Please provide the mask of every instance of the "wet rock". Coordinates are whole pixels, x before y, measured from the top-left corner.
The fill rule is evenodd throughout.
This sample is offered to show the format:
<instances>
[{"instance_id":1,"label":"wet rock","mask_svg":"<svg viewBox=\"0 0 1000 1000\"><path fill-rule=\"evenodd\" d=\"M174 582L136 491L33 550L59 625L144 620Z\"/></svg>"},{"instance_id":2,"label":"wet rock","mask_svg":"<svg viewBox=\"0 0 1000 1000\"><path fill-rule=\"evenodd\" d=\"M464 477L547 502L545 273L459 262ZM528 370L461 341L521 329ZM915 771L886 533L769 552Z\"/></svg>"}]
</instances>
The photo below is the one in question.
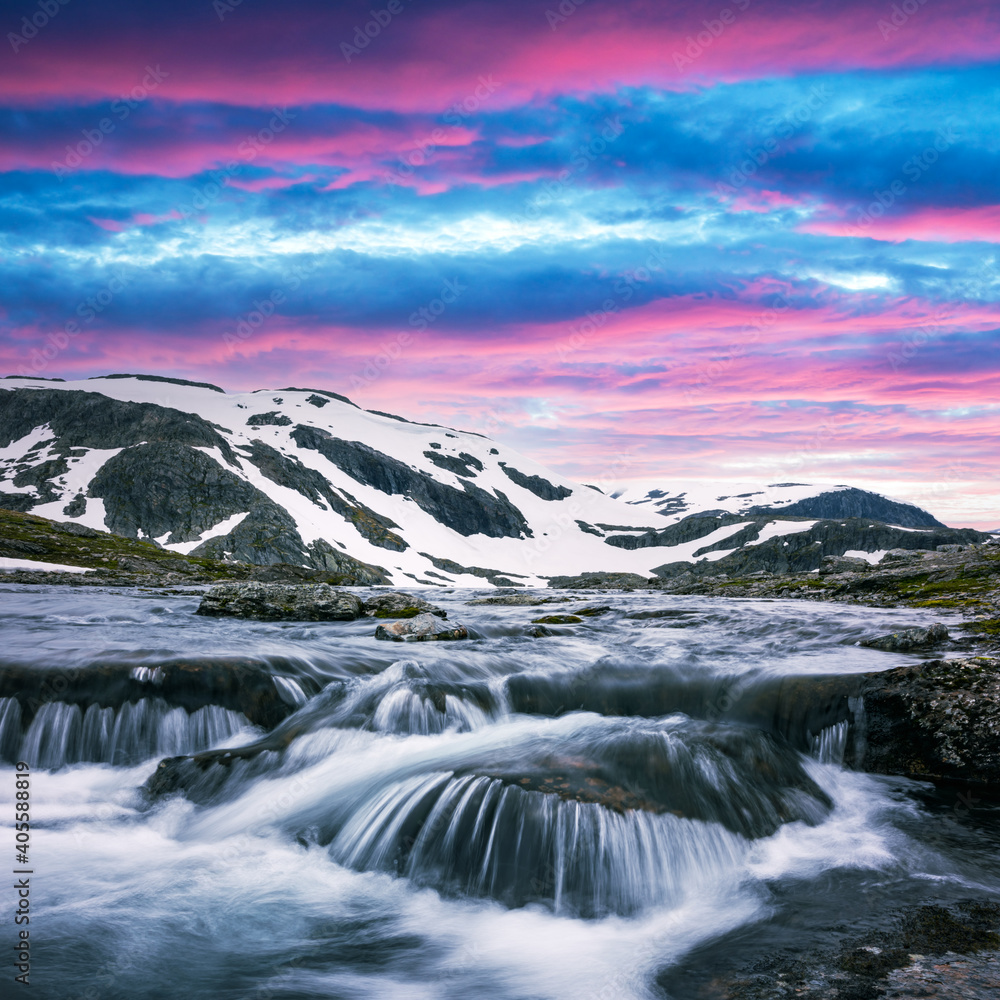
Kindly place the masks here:
<instances>
[{"instance_id":1,"label":"wet rock","mask_svg":"<svg viewBox=\"0 0 1000 1000\"><path fill-rule=\"evenodd\" d=\"M1000 659L977 657L965 659L935 660L864 676L863 689L866 747L862 763L865 770L886 774L902 774L925 778L1000 787Z\"/></svg>"},{"instance_id":2,"label":"wet rock","mask_svg":"<svg viewBox=\"0 0 1000 1000\"><path fill-rule=\"evenodd\" d=\"M656 610L643 611L628 613L624 617L631 620L670 619L681 619L689 617L691 612L674 609L654 609Z\"/></svg>"},{"instance_id":3,"label":"wet rock","mask_svg":"<svg viewBox=\"0 0 1000 1000\"><path fill-rule=\"evenodd\" d=\"M230 583L216 586L204 597L196 613L200 615L237 617L266 621L327 621L352 620L363 615L363 604L356 595L340 591L326 584L289 585L260 583Z\"/></svg>"},{"instance_id":4,"label":"wet rock","mask_svg":"<svg viewBox=\"0 0 1000 1000\"><path fill-rule=\"evenodd\" d=\"M543 625L534 625L526 629L526 634L534 638L549 637L559 634L558 633Z\"/></svg>"},{"instance_id":5,"label":"wet rock","mask_svg":"<svg viewBox=\"0 0 1000 1000\"><path fill-rule=\"evenodd\" d=\"M421 613L412 618L396 621L387 625L379 625L375 632L375 639L395 641L424 641L457 640L470 638L468 631L464 626L458 625L446 626L432 613Z\"/></svg>"},{"instance_id":6,"label":"wet rock","mask_svg":"<svg viewBox=\"0 0 1000 1000\"><path fill-rule=\"evenodd\" d=\"M0 698L15 698L20 704L22 723L26 728L42 705L57 702L85 709L92 705L119 709L128 702L135 703L143 699L159 699L169 706L182 708L191 713L210 705L243 713L254 724L270 729L291 713L293 708L276 681L273 671L290 669L285 663L239 656L178 657L157 661L97 661L77 667L41 669L35 664L6 664L0 667ZM306 678L301 678L301 686L313 690Z\"/></svg>"},{"instance_id":7,"label":"wet rock","mask_svg":"<svg viewBox=\"0 0 1000 1000\"><path fill-rule=\"evenodd\" d=\"M576 615L563 614L565 615L552 615L544 616L532 620L533 624L546 625L557 625L580 624L584 620Z\"/></svg>"},{"instance_id":8,"label":"wet rock","mask_svg":"<svg viewBox=\"0 0 1000 1000\"><path fill-rule=\"evenodd\" d=\"M575 615L586 617L593 617L602 615L616 610L610 606L592 606L574 610Z\"/></svg>"},{"instance_id":9,"label":"wet rock","mask_svg":"<svg viewBox=\"0 0 1000 1000\"><path fill-rule=\"evenodd\" d=\"M363 614L368 617L402 619L413 618L422 613L428 613L443 619L447 619L447 612L440 608L420 598L404 592L393 591L385 593L381 593L365 601L363 605Z\"/></svg>"},{"instance_id":10,"label":"wet rock","mask_svg":"<svg viewBox=\"0 0 1000 1000\"><path fill-rule=\"evenodd\" d=\"M920 996L940 1000L994 1000L1000 987L1000 965L996 949L1000 946L1000 907L995 902L970 899L947 905L923 905L911 910L896 910L886 915L875 929L832 948L822 945L796 949L793 954L779 952L755 961L736 972L720 973L717 965L705 975L711 975L714 992L697 994L724 997L734 1000L772 1000L777 997L809 997L818 1000L914 1000ZM834 940L840 937L840 928L833 928L828 936Z\"/></svg>"},{"instance_id":11,"label":"wet rock","mask_svg":"<svg viewBox=\"0 0 1000 1000\"><path fill-rule=\"evenodd\" d=\"M880 650L898 652L924 648L949 639L948 629L942 624L935 624L927 628L915 627L885 635L862 639L857 645Z\"/></svg>"},{"instance_id":12,"label":"wet rock","mask_svg":"<svg viewBox=\"0 0 1000 1000\"><path fill-rule=\"evenodd\" d=\"M476 599L466 602L470 606L490 605L505 606L537 606L558 601L567 601L569 598L542 598L527 594L504 594Z\"/></svg>"}]
</instances>

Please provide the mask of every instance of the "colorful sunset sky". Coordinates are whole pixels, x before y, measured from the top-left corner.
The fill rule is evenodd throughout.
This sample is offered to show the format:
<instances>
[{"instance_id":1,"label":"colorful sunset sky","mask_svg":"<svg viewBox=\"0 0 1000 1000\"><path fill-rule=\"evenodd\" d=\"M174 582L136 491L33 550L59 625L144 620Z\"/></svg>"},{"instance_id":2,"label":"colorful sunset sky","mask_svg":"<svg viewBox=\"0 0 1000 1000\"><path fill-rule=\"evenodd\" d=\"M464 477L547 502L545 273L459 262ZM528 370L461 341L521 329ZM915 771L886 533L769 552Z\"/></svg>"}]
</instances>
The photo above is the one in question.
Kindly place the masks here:
<instances>
[{"instance_id":1,"label":"colorful sunset sky","mask_svg":"<svg viewBox=\"0 0 1000 1000\"><path fill-rule=\"evenodd\" d=\"M8 373L72 379L115 372L143 372L211 381L231 390L309 386L341 392L363 406L486 433L577 479L604 484L683 481L850 482L923 504L950 524L1000 529L1000 279L1000 4L978 0L658 2L650 0L351 0L131 0L36 0L3 5L0 68L0 367Z\"/></svg>"}]
</instances>

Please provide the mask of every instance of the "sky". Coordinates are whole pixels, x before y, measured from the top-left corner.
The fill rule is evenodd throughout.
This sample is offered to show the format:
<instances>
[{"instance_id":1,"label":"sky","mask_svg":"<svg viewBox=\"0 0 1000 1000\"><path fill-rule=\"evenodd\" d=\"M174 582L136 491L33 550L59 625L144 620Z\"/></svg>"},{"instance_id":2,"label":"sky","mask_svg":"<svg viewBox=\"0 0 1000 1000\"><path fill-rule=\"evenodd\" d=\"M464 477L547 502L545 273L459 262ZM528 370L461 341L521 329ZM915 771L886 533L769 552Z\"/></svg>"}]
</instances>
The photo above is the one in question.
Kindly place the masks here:
<instances>
[{"instance_id":1,"label":"sky","mask_svg":"<svg viewBox=\"0 0 1000 1000\"><path fill-rule=\"evenodd\" d=\"M847 482L920 503L950 524L1000 529L1000 277L1000 5L979 0L653 2L649 0L376 0L336 3L329 0L15 1L0 16L0 371L69 379L136 371L211 381L230 390L308 386L341 392L363 406L485 433L574 478L603 485L689 481Z\"/></svg>"}]
</instances>

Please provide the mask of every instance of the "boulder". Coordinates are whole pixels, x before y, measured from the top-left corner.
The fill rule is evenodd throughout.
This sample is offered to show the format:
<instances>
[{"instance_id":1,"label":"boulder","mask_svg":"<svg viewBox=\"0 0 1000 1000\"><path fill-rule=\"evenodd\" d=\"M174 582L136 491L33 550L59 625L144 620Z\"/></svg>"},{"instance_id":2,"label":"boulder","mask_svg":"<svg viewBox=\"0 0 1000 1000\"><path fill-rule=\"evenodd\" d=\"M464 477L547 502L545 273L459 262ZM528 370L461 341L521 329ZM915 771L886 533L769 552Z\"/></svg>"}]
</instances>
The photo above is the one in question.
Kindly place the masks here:
<instances>
[{"instance_id":1,"label":"boulder","mask_svg":"<svg viewBox=\"0 0 1000 1000\"><path fill-rule=\"evenodd\" d=\"M880 564L916 562L921 561L926 550L916 549L894 548L885 552L880 560Z\"/></svg>"},{"instance_id":2,"label":"boulder","mask_svg":"<svg viewBox=\"0 0 1000 1000\"><path fill-rule=\"evenodd\" d=\"M394 591L379 594L365 601L363 605L364 615L368 617L402 619L412 618L422 613L429 613L443 619L447 618L447 612L409 593Z\"/></svg>"},{"instance_id":3,"label":"boulder","mask_svg":"<svg viewBox=\"0 0 1000 1000\"><path fill-rule=\"evenodd\" d=\"M462 625L445 626L433 613L421 613L411 618L398 620L386 625L379 625L375 632L375 639L395 641L431 641L469 639L468 630Z\"/></svg>"},{"instance_id":4,"label":"boulder","mask_svg":"<svg viewBox=\"0 0 1000 1000\"><path fill-rule=\"evenodd\" d=\"M327 584L311 584L293 585L250 582L221 584L214 587L204 596L196 613L203 616L234 617L265 621L336 621L356 619L363 614L362 601L356 595L336 589Z\"/></svg>"},{"instance_id":5,"label":"boulder","mask_svg":"<svg viewBox=\"0 0 1000 1000\"><path fill-rule=\"evenodd\" d=\"M865 739L864 770L878 773L904 775L1000 788L1000 659L975 657L951 660L935 660L866 676L863 690Z\"/></svg>"},{"instance_id":6,"label":"boulder","mask_svg":"<svg viewBox=\"0 0 1000 1000\"><path fill-rule=\"evenodd\" d=\"M928 647L949 639L949 632L943 624L935 624L927 628L911 628L885 635L861 639L857 645L886 651L901 652Z\"/></svg>"},{"instance_id":7,"label":"boulder","mask_svg":"<svg viewBox=\"0 0 1000 1000\"><path fill-rule=\"evenodd\" d=\"M535 638L550 637L558 634L558 633L543 625L534 625L526 628L526 634L531 637Z\"/></svg>"},{"instance_id":8,"label":"boulder","mask_svg":"<svg viewBox=\"0 0 1000 1000\"><path fill-rule=\"evenodd\" d=\"M564 614L560 615L546 615L531 621L535 624L546 625L557 625L578 624L583 622L583 619L575 615Z\"/></svg>"}]
</instances>

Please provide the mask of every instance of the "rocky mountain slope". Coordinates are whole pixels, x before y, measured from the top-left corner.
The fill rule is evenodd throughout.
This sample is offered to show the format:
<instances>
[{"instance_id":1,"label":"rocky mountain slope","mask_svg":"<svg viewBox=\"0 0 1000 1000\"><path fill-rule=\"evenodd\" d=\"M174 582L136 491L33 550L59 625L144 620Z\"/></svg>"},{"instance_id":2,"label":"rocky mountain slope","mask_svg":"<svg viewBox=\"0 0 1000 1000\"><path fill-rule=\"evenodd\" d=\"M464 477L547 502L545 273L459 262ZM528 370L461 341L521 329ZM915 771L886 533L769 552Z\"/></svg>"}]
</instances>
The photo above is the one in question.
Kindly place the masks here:
<instances>
[{"instance_id":1,"label":"rocky mountain slope","mask_svg":"<svg viewBox=\"0 0 1000 1000\"><path fill-rule=\"evenodd\" d=\"M293 388L229 394L214 385L158 377L113 375L77 382L12 378L0 384L0 507L112 533L183 556L261 566L282 563L350 579L362 565L370 583L543 586L549 577L597 571L667 577L692 569L696 572L803 571L818 568L824 556L845 554L875 562L890 548L923 549L986 540L980 533L945 528L924 510L863 491L783 485L714 499L653 492L616 498L569 480L484 436L361 409L343 396L319 389Z\"/></svg>"},{"instance_id":2,"label":"rocky mountain slope","mask_svg":"<svg viewBox=\"0 0 1000 1000\"><path fill-rule=\"evenodd\" d=\"M672 484L669 489L656 486L635 486L614 494L615 498L658 514L672 523L691 516L708 514L773 515L827 519L842 518L872 518L890 524L908 527L945 527L933 515L912 504L846 485L826 486L799 483L747 484L727 484L724 491L716 485L700 483Z\"/></svg>"}]
</instances>

